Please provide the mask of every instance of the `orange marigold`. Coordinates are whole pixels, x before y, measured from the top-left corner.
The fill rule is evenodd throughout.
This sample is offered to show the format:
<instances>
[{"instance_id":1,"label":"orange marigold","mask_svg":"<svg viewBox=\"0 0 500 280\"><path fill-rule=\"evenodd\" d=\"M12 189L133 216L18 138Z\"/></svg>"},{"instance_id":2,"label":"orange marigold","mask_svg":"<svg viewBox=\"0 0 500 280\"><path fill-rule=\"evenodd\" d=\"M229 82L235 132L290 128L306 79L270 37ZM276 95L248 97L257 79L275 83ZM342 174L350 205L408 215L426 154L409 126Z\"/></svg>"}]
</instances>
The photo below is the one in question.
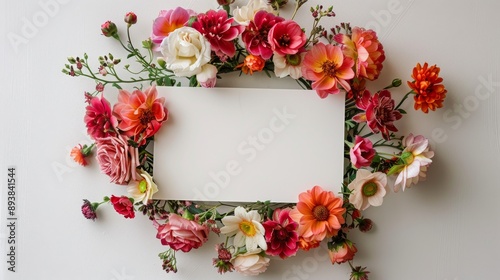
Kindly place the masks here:
<instances>
[{"instance_id":1,"label":"orange marigold","mask_svg":"<svg viewBox=\"0 0 500 280\"><path fill-rule=\"evenodd\" d=\"M413 82L408 81L409 87L416 93L414 97L415 102L414 106L415 110L421 110L427 114L429 109L434 111L438 108L443 107L443 102L446 96L447 91L442 83L443 79L439 76L440 68L435 65L428 67L427 61L422 67L419 62L414 69L412 74Z\"/></svg>"},{"instance_id":2,"label":"orange marigold","mask_svg":"<svg viewBox=\"0 0 500 280\"><path fill-rule=\"evenodd\" d=\"M257 55L248 54L245 58L243 62L236 67L241 69L245 74L249 74L252 75L254 71L262 71L265 65L265 60L261 57Z\"/></svg>"}]
</instances>

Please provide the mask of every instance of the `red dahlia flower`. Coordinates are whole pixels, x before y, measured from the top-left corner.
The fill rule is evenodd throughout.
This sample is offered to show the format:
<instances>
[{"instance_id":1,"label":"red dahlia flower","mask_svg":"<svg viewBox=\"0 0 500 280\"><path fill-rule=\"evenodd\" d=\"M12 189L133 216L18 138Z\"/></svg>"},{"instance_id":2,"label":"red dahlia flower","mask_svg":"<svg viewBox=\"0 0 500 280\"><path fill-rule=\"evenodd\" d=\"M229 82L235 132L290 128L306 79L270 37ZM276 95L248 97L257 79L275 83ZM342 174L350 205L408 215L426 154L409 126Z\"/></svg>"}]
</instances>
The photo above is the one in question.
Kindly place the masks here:
<instances>
[{"instance_id":1,"label":"red dahlia flower","mask_svg":"<svg viewBox=\"0 0 500 280\"><path fill-rule=\"evenodd\" d=\"M365 91L360 99L357 100L357 107L365 111L366 112L358 114L353 117L353 120L359 123L366 121L372 132L377 133L381 132L385 140L390 140L390 131L394 132L398 131L393 122L400 119L402 115L399 111L395 110L394 111L395 103L391 96L391 93L387 90L383 90L371 96L369 91Z\"/></svg>"},{"instance_id":2,"label":"red dahlia flower","mask_svg":"<svg viewBox=\"0 0 500 280\"><path fill-rule=\"evenodd\" d=\"M242 39L245 44L247 49L251 54L260 56L266 60L272 56L273 52L270 44L268 40L268 34L271 28L275 26L278 23L284 21L284 18L275 15L261 10L255 14L254 20L250 22L246 29L242 34Z\"/></svg>"},{"instance_id":3,"label":"red dahlia flower","mask_svg":"<svg viewBox=\"0 0 500 280\"><path fill-rule=\"evenodd\" d=\"M102 138L110 136L115 136L116 134L115 128L118 124L116 117L112 115L111 110L110 103L103 97L92 97L89 102L89 104L86 108L86 113L84 119L87 128L87 132L90 137L95 140L99 138Z\"/></svg>"},{"instance_id":4,"label":"red dahlia flower","mask_svg":"<svg viewBox=\"0 0 500 280\"><path fill-rule=\"evenodd\" d=\"M232 26L234 19L232 18L228 19L227 13L223 10L213 11L215 10L210 10L205 14L198 14L197 19L192 25L193 28L197 30L210 42L212 50L215 51L218 56L228 55L229 57L233 57L235 53L235 46L232 41L243 31L244 27L242 26Z\"/></svg>"},{"instance_id":5,"label":"red dahlia flower","mask_svg":"<svg viewBox=\"0 0 500 280\"><path fill-rule=\"evenodd\" d=\"M299 238L297 233L298 223L292 220L289 214L291 209L277 209L273 212L272 220L269 220L263 223L265 230L265 236L268 248L265 253L272 256L279 255L283 260L287 257L294 256L299 248L297 243Z\"/></svg>"},{"instance_id":6,"label":"red dahlia flower","mask_svg":"<svg viewBox=\"0 0 500 280\"><path fill-rule=\"evenodd\" d=\"M446 96L447 91L444 86L445 85L439 84L444 80L439 76L440 68L435 65L428 68L428 62L422 67L419 62L413 70L412 78L415 80L412 82L407 81L409 86L416 94L414 98L415 102L414 107L416 111L420 109L427 114L429 109L433 111L439 108L443 107L443 103Z\"/></svg>"},{"instance_id":7,"label":"red dahlia flower","mask_svg":"<svg viewBox=\"0 0 500 280\"><path fill-rule=\"evenodd\" d=\"M118 98L118 102L114 105L113 112L120 120L118 127L126 135L133 138L135 142L141 144L145 143L146 138L153 136L160 128L162 124L168 117L168 110L164 107L165 97L157 98L157 91L155 86L154 86L143 91L136 90L131 93L121 89Z\"/></svg>"}]
</instances>

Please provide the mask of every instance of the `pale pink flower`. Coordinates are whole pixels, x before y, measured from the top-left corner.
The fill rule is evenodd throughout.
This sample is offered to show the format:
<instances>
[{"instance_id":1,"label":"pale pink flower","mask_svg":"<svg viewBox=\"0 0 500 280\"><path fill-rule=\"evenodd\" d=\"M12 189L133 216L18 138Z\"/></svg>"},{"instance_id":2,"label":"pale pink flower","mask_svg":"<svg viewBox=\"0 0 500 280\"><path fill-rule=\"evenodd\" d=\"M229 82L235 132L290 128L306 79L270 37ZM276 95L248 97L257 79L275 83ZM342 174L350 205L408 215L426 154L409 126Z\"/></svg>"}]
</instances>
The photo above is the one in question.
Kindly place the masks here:
<instances>
[{"instance_id":1,"label":"pale pink flower","mask_svg":"<svg viewBox=\"0 0 500 280\"><path fill-rule=\"evenodd\" d=\"M373 148L373 144L368 138L364 138L357 135L356 134L354 146L350 150L350 159L354 167L358 169L362 167L366 167L370 165L374 157L376 152Z\"/></svg>"},{"instance_id":2,"label":"pale pink flower","mask_svg":"<svg viewBox=\"0 0 500 280\"><path fill-rule=\"evenodd\" d=\"M196 75L196 78L202 87L208 88L212 88L216 86L215 85L217 80L217 69L214 65L210 64L206 64L201 68L201 72Z\"/></svg>"},{"instance_id":3,"label":"pale pink flower","mask_svg":"<svg viewBox=\"0 0 500 280\"><path fill-rule=\"evenodd\" d=\"M363 210L367 209L370 205L373 206L380 206L386 193L387 178L386 174L381 172L377 172L373 173L367 170L363 169L358 169L356 173L356 178L347 186L351 192L349 199L350 203L352 203L356 209Z\"/></svg>"},{"instance_id":4,"label":"pale pink flower","mask_svg":"<svg viewBox=\"0 0 500 280\"><path fill-rule=\"evenodd\" d=\"M282 56L286 55L290 55L297 54L299 51L305 44L307 40L306 36L304 32L301 28L295 21L290 20L286 20L281 22L276 23L269 31L268 36L268 41L270 45L273 52L277 53Z\"/></svg>"},{"instance_id":5,"label":"pale pink flower","mask_svg":"<svg viewBox=\"0 0 500 280\"><path fill-rule=\"evenodd\" d=\"M425 173L428 167L432 162L431 158L434 156L434 152L430 150L429 141L428 139L421 135L414 136L413 134L409 134L403 141L403 145L405 148L402 152L400 159L403 163L395 182L394 189L397 192L400 188L404 191L406 187L411 187L412 184L417 184L420 178L425 178Z\"/></svg>"},{"instance_id":6,"label":"pale pink flower","mask_svg":"<svg viewBox=\"0 0 500 280\"><path fill-rule=\"evenodd\" d=\"M266 271L269 264L270 259L261 255L261 251L260 249L256 251L251 251L244 254L241 254L237 256L231 261L233 264L235 270L240 273L247 276L255 276L261 273Z\"/></svg>"},{"instance_id":7,"label":"pale pink flower","mask_svg":"<svg viewBox=\"0 0 500 280\"><path fill-rule=\"evenodd\" d=\"M170 214L168 222L158 226L157 238L160 239L163 245L167 245L176 251L180 250L184 252L189 252L190 250L200 248L208 239L209 229L205 225L201 225L194 221L188 220L176 214Z\"/></svg>"},{"instance_id":8,"label":"pale pink flower","mask_svg":"<svg viewBox=\"0 0 500 280\"><path fill-rule=\"evenodd\" d=\"M136 168L139 164L137 148L130 147L127 142L127 138L120 135L116 136L109 136L105 138L101 138L97 139L97 143L96 158L100 166L102 172L110 177L112 182L118 184L125 185L129 183L130 179L135 179L137 175L136 172Z\"/></svg>"}]
</instances>

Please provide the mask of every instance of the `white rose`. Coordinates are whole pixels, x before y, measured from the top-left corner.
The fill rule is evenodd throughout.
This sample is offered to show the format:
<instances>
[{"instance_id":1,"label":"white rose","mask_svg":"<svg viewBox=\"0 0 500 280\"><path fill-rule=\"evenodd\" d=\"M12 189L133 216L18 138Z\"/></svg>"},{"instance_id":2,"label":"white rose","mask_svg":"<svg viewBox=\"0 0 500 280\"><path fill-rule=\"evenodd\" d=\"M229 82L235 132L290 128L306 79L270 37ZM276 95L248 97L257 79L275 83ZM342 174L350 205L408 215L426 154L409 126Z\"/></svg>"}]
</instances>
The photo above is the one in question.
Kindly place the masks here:
<instances>
[{"instance_id":1,"label":"white rose","mask_svg":"<svg viewBox=\"0 0 500 280\"><path fill-rule=\"evenodd\" d=\"M210 44L202 34L193 28L189 27L181 27L170 33L161 43L160 47L166 63L166 68L174 72L175 76L185 76L189 77L200 73L203 66L209 62L211 58L211 49Z\"/></svg>"},{"instance_id":2,"label":"white rose","mask_svg":"<svg viewBox=\"0 0 500 280\"><path fill-rule=\"evenodd\" d=\"M237 7L233 12L233 17L235 21L241 25L246 26L253 20L255 15L258 11L263 10L272 13L274 13L272 6L268 4L267 0L250 0L246 6L241 7Z\"/></svg>"},{"instance_id":3,"label":"white rose","mask_svg":"<svg viewBox=\"0 0 500 280\"><path fill-rule=\"evenodd\" d=\"M235 270L244 275L249 276L254 276L266 271L269 264L270 259L266 257L259 255L261 250L250 252L240 255L239 255L232 260L233 265Z\"/></svg>"}]
</instances>

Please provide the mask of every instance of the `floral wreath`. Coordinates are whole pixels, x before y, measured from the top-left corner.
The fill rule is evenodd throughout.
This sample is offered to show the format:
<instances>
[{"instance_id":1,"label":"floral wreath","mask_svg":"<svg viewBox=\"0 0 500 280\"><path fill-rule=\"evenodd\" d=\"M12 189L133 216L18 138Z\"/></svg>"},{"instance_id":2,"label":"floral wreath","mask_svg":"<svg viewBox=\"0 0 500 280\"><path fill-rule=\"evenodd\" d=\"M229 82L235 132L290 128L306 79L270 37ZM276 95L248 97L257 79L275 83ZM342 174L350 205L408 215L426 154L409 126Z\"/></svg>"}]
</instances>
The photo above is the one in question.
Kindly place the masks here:
<instances>
[{"instance_id":1,"label":"floral wreath","mask_svg":"<svg viewBox=\"0 0 500 280\"><path fill-rule=\"evenodd\" d=\"M140 212L152 221L157 230L157 237L168 249L159 255L167 272L177 272L176 251L188 252L201 246L207 241L210 232L226 237L224 242L218 243L213 264L220 274L235 271L248 275L256 275L266 271L271 257L290 258L300 250L310 251L326 241L331 264L348 262L352 270L350 279L368 279L368 269L353 264L353 259L358 249L347 234L355 228L368 233L374 222L362 215L369 206L380 206L388 189L404 190L424 179L434 153L430 148L428 139L420 135L397 136L395 122L407 113L400 107L408 97L413 96L414 109L428 113L442 107L447 92L439 75L440 67L417 64L407 84L411 90L396 104L389 89L402 85L401 80L396 79L388 86L372 94L366 87L366 82L377 79L383 67L385 52L376 32L344 23L327 29L319 24L322 18L336 16L332 8L310 7L313 25L309 35L292 19L307 0L296 0L293 16L289 20L279 16L280 7L287 4L288 0L249 0L246 6L234 7L231 0L217 0L220 9L199 13L181 7L161 11L153 23L151 37L141 43L146 55L133 45L129 31L137 21L137 15L131 12L125 15L127 41L123 41L116 25L108 20L101 27L102 34L119 42L135 66L125 65L124 69L133 77L124 80L117 69L122 60L110 54L98 58L99 68L89 65L87 54L77 58L70 57L63 70L65 74L93 79L97 84L94 93L85 92L86 110L84 121L93 144L75 146L71 152L72 159L84 166L88 164L87 157L94 154L102 172L110 177L111 182L127 186L128 195L106 196L99 203L85 200L81 208L84 218L96 220L98 208L103 204L111 204L118 213L130 219ZM321 99L345 90L345 158L349 161L344 168L344 179L340 196L316 186L298 195L298 204L276 204L269 201L235 205L220 203L209 206L190 201L154 200L154 194L159 190L153 179L153 157L148 147L168 116L164 98L157 96L156 86L181 86L176 79L186 77L190 86L214 87L221 74L234 71L249 75L261 71L280 78L290 77L306 89L315 90ZM112 106L102 92L108 84L119 89L117 103ZM136 86L132 93L121 88L129 83ZM395 177L394 183L389 183L388 177ZM144 83L152 85L143 90Z\"/></svg>"}]
</instances>

